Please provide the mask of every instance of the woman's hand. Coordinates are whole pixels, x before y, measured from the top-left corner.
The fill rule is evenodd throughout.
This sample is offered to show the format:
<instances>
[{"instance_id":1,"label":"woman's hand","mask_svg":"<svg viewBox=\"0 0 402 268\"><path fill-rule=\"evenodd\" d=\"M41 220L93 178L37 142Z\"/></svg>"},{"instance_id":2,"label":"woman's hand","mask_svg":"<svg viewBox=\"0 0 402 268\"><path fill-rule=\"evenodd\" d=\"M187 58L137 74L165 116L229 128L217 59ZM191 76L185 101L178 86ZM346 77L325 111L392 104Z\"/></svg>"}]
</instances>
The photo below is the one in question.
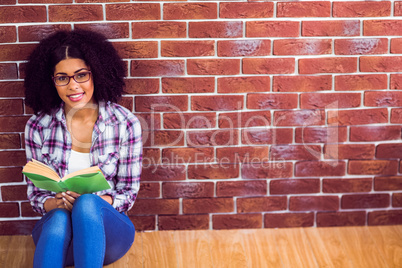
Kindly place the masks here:
<instances>
[{"instance_id":1,"label":"woman's hand","mask_svg":"<svg viewBox=\"0 0 402 268\"><path fill-rule=\"evenodd\" d=\"M62 197L63 207L61 208L64 208L70 211L71 213L73 206L73 205L76 199L77 198L81 195L80 194L70 191L66 191L68 192L63 192L61 193ZM57 193L56 196L58 195Z\"/></svg>"}]
</instances>

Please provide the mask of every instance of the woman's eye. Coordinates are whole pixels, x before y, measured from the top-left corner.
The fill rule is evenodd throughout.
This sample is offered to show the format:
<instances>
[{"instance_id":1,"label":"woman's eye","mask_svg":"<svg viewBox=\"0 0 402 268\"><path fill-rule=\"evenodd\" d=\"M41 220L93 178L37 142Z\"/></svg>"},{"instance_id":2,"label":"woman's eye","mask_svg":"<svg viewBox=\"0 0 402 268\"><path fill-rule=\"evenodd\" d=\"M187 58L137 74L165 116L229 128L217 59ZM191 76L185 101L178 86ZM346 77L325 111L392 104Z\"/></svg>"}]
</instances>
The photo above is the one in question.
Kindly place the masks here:
<instances>
[{"instance_id":1,"label":"woman's eye","mask_svg":"<svg viewBox=\"0 0 402 268\"><path fill-rule=\"evenodd\" d=\"M63 82L67 80L67 76L58 76L56 79L61 82Z\"/></svg>"},{"instance_id":2,"label":"woman's eye","mask_svg":"<svg viewBox=\"0 0 402 268\"><path fill-rule=\"evenodd\" d=\"M77 74L76 77L78 79L84 78L87 74L88 73L79 73L81 74Z\"/></svg>"}]
</instances>

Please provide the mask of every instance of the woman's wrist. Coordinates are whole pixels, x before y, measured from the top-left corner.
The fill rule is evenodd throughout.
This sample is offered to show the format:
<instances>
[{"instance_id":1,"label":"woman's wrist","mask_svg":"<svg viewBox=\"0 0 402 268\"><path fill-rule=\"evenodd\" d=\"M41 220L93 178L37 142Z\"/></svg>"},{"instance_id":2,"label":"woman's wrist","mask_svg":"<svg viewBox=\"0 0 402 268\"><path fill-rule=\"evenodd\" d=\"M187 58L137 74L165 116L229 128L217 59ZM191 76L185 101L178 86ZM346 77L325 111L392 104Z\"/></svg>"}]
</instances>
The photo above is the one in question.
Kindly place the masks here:
<instances>
[{"instance_id":1,"label":"woman's wrist","mask_svg":"<svg viewBox=\"0 0 402 268\"><path fill-rule=\"evenodd\" d=\"M113 204L113 200L112 196L108 195L101 195L103 196L99 196L111 205Z\"/></svg>"}]
</instances>

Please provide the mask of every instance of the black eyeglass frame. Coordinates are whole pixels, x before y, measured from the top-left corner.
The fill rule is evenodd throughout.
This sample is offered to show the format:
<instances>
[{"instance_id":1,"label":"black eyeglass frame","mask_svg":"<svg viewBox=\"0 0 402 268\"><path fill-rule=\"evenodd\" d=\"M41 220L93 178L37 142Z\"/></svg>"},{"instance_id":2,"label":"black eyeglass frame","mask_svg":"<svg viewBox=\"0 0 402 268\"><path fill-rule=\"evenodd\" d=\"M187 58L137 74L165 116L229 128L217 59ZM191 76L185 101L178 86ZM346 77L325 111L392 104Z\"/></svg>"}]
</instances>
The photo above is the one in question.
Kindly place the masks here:
<instances>
[{"instance_id":1,"label":"black eyeglass frame","mask_svg":"<svg viewBox=\"0 0 402 268\"><path fill-rule=\"evenodd\" d=\"M71 79L72 78L73 78L75 82L80 83L84 83L89 81L91 77L92 72L90 71L87 71L83 72L77 73L71 76L66 75L54 76L52 77L53 83L57 86L66 86L70 83ZM66 84L62 85L56 84L56 78L60 77L65 77L69 78L68 82ZM84 74L89 74L88 80L79 82L79 81L76 80L75 76L77 75L81 75Z\"/></svg>"}]
</instances>

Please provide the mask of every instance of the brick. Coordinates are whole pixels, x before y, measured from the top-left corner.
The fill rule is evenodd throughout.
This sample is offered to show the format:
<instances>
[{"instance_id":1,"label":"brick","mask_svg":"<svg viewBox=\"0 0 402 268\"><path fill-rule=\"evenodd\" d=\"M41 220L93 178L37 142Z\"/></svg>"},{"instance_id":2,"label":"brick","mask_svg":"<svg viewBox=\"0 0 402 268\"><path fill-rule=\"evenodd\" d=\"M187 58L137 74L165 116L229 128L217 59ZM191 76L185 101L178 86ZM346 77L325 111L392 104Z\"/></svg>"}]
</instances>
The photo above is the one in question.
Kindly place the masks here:
<instances>
[{"instance_id":1,"label":"brick","mask_svg":"<svg viewBox=\"0 0 402 268\"><path fill-rule=\"evenodd\" d=\"M138 195L139 200L140 199L147 198L159 198L160 196L160 184L158 183L141 183L140 188Z\"/></svg>"},{"instance_id":2,"label":"brick","mask_svg":"<svg viewBox=\"0 0 402 268\"><path fill-rule=\"evenodd\" d=\"M188 36L191 38L238 38L243 37L243 23L240 21L201 21L199 22L189 22L188 31Z\"/></svg>"},{"instance_id":3,"label":"brick","mask_svg":"<svg viewBox=\"0 0 402 268\"><path fill-rule=\"evenodd\" d=\"M182 77L178 78L174 77L170 78L169 76L168 78L162 77L162 92L165 93L210 93L214 92L215 86L215 79L212 77Z\"/></svg>"},{"instance_id":4,"label":"brick","mask_svg":"<svg viewBox=\"0 0 402 268\"><path fill-rule=\"evenodd\" d=\"M353 212L318 212L317 215L317 227L323 227L344 226L362 226L366 224L366 212L364 211L357 211Z\"/></svg>"},{"instance_id":5,"label":"brick","mask_svg":"<svg viewBox=\"0 0 402 268\"><path fill-rule=\"evenodd\" d=\"M161 154L160 149L156 148L143 148L143 166L148 166L152 164L160 164L161 162Z\"/></svg>"},{"instance_id":6,"label":"brick","mask_svg":"<svg viewBox=\"0 0 402 268\"><path fill-rule=\"evenodd\" d=\"M54 24L52 25L36 25L22 26L18 27L18 37L20 42L28 42L39 41L47 37L56 31L63 30L67 31L71 30L71 26L66 24Z\"/></svg>"},{"instance_id":7,"label":"brick","mask_svg":"<svg viewBox=\"0 0 402 268\"><path fill-rule=\"evenodd\" d=\"M254 180L249 181L218 181L216 184L216 197L224 197L245 196L262 196L266 195L267 191L267 182L263 180Z\"/></svg>"},{"instance_id":8,"label":"brick","mask_svg":"<svg viewBox=\"0 0 402 268\"><path fill-rule=\"evenodd\" d=\"M22 166L26 164L26 160L25 151L18 150L9 150L7 151L0 151L0 166L4 166L6 167L11 166L9 167L18 166ZM3 200L5 200L4 197L3 195ZM26 197L26 192L25 194L25 199Z\"/></svg>"},{"instance_id":9,"label":"brick","mask_svg":"<svg viewBox=\"0 0 402 268\"><path fill-rule=\"evenodd\" d=\"M129 216L130 220L132 221L134 225L136 230L141 231L152 230L156 230L156 216Z\"/></svg>"},{"instance_id":10,"label":"brick","mask_svg":"<svg viewBox=\"0 0 402 268\"><path fill-rule=\"evenodd\" d=\"M19 4L24 3L32 3L36 4L41 3L47 4L45 3L52 4L56 4L67 3L71 3L74 1L70 0L19 0L18 2ZM86 0L89 2L91 0ZM76 2L78 2L77 0ZM95 0L92 0L93 1Z\"/></svg>"},{"instance_id":11,"label":"brick","mask_svg":"<svg viewBox=\"0 0 402 268\"><path fill-rule=\"evenodd\" d=\"M215 56L215 41L161 41L161 57L194 57L211 56Z\"/></svg>"},{"instance_id":12,"label":"brick","mask_svg":"<svg viewBox=\"0 0 402 268\"><path fill-rule=\"evenodd\" d=\"M21 202L21 216L24 217L38 217L42 216L41 214L34 211L33 210L31 204L28 202Z\"/></svg>"},{"instance_id":13,"label":"brick","mask_svg":"<svg viewBox=\"0 0 402 268\"><path fill-rule=\"evenodd\" d=\"M342 126L351 125L364 125L369 124L388 123L388 112L386 108L382 108L380 109L361 109L351 110L329 111L328 114L328 123L332 124L336 123Z\"/></svg>"},{"instance_id":14,"label":"brick","mask_svg":"<svg viewBox=\"0 0 402 268\"><path fill-rule=\"evenodd\" d=\"M237 214L235 215L213 215L212 217L213 225L213 229L217 230L224 229L240 229L257 228L261 228L262 226L262 215L260 214Z\"/></svg>"},{"instance_id":15,"label":"brick","mask_svg":"<svg viewBox=\"0 0 402 268\"><path fill-rule=\"evenodd\" d=\"M246 37L298 37L300 34L300 23L296 21L246 21Z\"/></svg>"},{"instance_id":16,"label":"brick","mask_svg":"<svg viewBox=\"0 0 402 268\"><path fill-rule=\"evenodd\" d=\"M392 198L392 206L395 207L402 207L402 193L393 193Z\"/></svg>"},{"instance_id":17,"label":"brick","mask_svg":"<svg viewBox=\"0 0 402 268\"><path fill-rule=\"evenodd\" d=\"M213 113L165 113L163 116L163 120L164 128L169 129L181 129L204 128L212 128L216 127L216 113L212 112Z\"/></svg>"},{"instance_id":18,"label":"brick","mask_svg":"<svg viewBox=\"0 0 402 268\"><path fill-rule=\"evenodd\" d=\"M16 0L3 0L0 4L1 5L11 5L16 4Z\"/></svg>"},{"instance_id":19,"label":"brick","mask_svg":"<svg viewBox=\"0 0 402 268\"><path fill-rule=\"evenodd\" d=\"M369 92L365 92L364 95L364 102L365 106L370 107L401 107L402 105L402 91L385 91L387 92L379 91L373 91Z\"/></svg>"},{"instance_id":20,"label":"brick","mask_svg":"<svg viewBox=\"0 0 402 268\"><path fill-rule=\"evenodd\" d=\"M161 215L178 214L179 212L179 200L177 199L137 199L134 207L130 210L130 215L150 215L154 214Z\"/></svg>"},{"instance_id":21,"label":"brick","mask_svg":"<svg viewBox=\"0 0 402 268\"><path fill-rule=\"evenodd\" d=\"M132 39L152 38L156 38L160 39L165 38L185 38L186 36L187 26L186 22L166 21L154 21L150 22L132 22Z\"/></svg>"},{"instance_id":22,"label":"brick","mask_svg":"<svg viewBox=\"0 0 402 268\"><path fill-rule=\"evenodd\" d=\"M327 91L332 89L332 76L328 75L323 75L319 76L273 76L273 92L306 92L323 91Z\"/></svg>"},{"instance_id":23,"label":"brick","mask_svg":"<svg viewBox=\"0 0 402 268\"><path fill-rule=\"evenodd\" d=\"M199 148L201 147L191 148L188 147L184 148L166 148L162 150L163 164L193 163L208 162L213 162L214 158L214 152L213 148Z\"/></svg>"},{"instance_id":24,"label":"brick","mask_svg":"<svg viewBox=\"0 0 402 268\"><path fill-rule=\"evenodd\" d=\"M183 146L184 144L184 133L181 131L158 130L154 131L149 132L151 133L143 133L145 134L143 135L147 137L147 141L143 139L143 143L145 147L158 147L162 146L166 147L175 146Z\"/></svg>"},{"instance_id":25,"label":"brick","mask_svg":"<svg viewBox=\"0 0 402 268\"><path fill-rule=\"evenodd\" d=\"M76 29L84 29L93 31L101 33L107 37L109 39L116 39L129 38L130 34L129 23L123 22L121 23L101 23L79 24L75 24L74 27ZM82 0L85 1L87 0Z\"/></svg>"},{"instance_id":26,"label":"brick","mask_svg":"<svg viewBox=\"0 0 402 268\"><path fill-rule=\"evenodd\" d=\"M289 74L294 73L295 69L295 60L292 58L243 58L243 64L242 69L244 74Z\"/></svg>"},{"instance_id":27,"label":"brick","mask_svg":"<svg viewBox=\"0 0 402 268\"><path fill-rule=\"evenodd\" d=\"M360 71L365 72L398 72L402 71L402 56L362 56L364 57L360 57Z\"/></svg>"},{"instance_id":28,"label":"brick","mask_svg":"<svg viewBox=\"0 0 402 268\"><path fill-rule=\"evenodd\" d=\"M398 162L396 161L384 160L351 160L348 164L348 173L352 175L396 175L398 170Z\"/></svg>"},{"instance_id":29,"label":"brick","mask_svg":"<svg viewBox=\"0 0 402 268\"><path fill-rule=\"evenodd\" d=\"M401 1L397 1L396 3L395 1L394 8L394 16L402 16L402 3Z\"/></svg>"},{"instance_id":30,"label":"brick","mask_svg":"<svg viewBox=\"0 0 402 268\"><path fill-rule=\"evenodd\" d=\"M362 75L343 75L335 76L335 91L344 91L359 90L359 91L387 89L388 85L388 78L386 74L366 74Z\"/></svg>"},{"instance_id":31,"label":"brick","mask_svg":"<svg viewBox=\"0 0 402 268\"><path fill-rule=\"evenodd\" d=\"M193 75L236 75L240 73L240 60L236 59L187 59L187 70L188 74Z\"/></svg>"},{"instance_id":32,"label":"brick","mask_svg":"<svg viewBox=\"0 0 402 268\"><path fill-rule=\"evenodd\" d=\"M368 212L368 225L395 225L402 224L402 210L386 210L384 211L376 211Z\"/></svg>"},{"instance_id":33,"label":"brick","mask_svg":"<svg viewBox=\"0 0 402 268\"><path fill-rule=\"evenodd\" d=\"M259 164L257 162L251 163L244 163L241 170L242 174L242 178L247 179L256 179L279 178L287 178L292 177L293 173L293 163L289 162L280 162L275 161L271 162L267 162Z\"/></svg>"},{"instance_id":34,"label":"brick","mask_svg":"<svg viewBox=\"0 0 402 268\"><path fill-rule=\"evenodd\" d=\"M289 200L289 210L294 211L337 211L339 208L339 196L291 196Z\"/></svg>"},{"instance_id":35,"label":"brick","mask_svg":"<svg viewBox=\"0 0 402 268\"><path fill-rule=\"evenodd\" d=\"M311 227L314 225L314 213L310 212L311 213L268 213L264 215L264 224L265 228L280 228Z\"/></svg>"},{"instance_id":36,"label":"brick","mask_svg":"<svg viewBox=\"0 0 402 268\"><path fill-rule=\"evenodd\" d=\"M143 131L148 130L159 130L161 127L161 119L160 114L154 113L142 113L140 114L136 113L136 117L139 119ZM143 133L143 139L144 144L146 142L144 141L146 138L144 135L147 133Z\"/></svg>"},{"instance_id":37,"label":"brick","mask_svg":"<svg viewBox=\"0 0 402 268\"><path fill-rule=\"evenodd\" d=\"M0 134L0 149L20 149L21 147L21 140L19 135L17 134Z\"/></svg>"},{"instance_id":38,"label":"brick","mask_svg":"<svg viewBox=\"0 0 402 268\"><path fill-rule=\"evenodd\" d=\"M125 93L137 95L138 94L155 94L159 92L159 79L144 79L140 78L138 79L125 79Z\"/></svg>"},{"instance_id":39,"label":"brick","mask_svg":"<svg viewBox=\"0 0 402 268\"><path fill-rule=\"evenodd\" d=\"M165 3L163 6L163 20L192 20L196 19L203 20L213 19L217 19L217 3Z\"/></svg>"},{"instance_id":40,"label":"brick","mask_svg":"<svg viewBox=\"0 0 402 268\"><path fill-rule=\"evenodd\" d=\"M23 181L22 168L18 167L3 167L5 168L0 168L0 183L17 182L21 182Z\"/></svg>"},{"instance_id":41,"label":"brick","mask_svg":"<svg viewBox=\"0 0 402 268\"><path fill-rule=\"evenodd\" d=\"M402 109L392 109L391 112L391 123L402 123Z\"/></svg>"},{"instance_id":42,"label":"brick","mask_svg":"<svg viewBox=\"0 0 402 268\"><path fill-rule=\"evenodd\" d=\"M274 112L274 123L273 121L274 126L302 126L304 127L316 125L325 125L325 112L318 110L295 110L293 111L278 111Z\"/></svg>"},{"instance_id":43,"label":"brick","mask_svg":"<svg viewBox=\"0 0 402 268\"><path fill-rule=\"evenodd\" d=\"M401 127L395 126L370 126L354 127L353 125L350 129L350 141L374 141L391 140L395 140L400 139L401 135Z\"/></svg>"},{"instance_id":44,"label":"brick","mask_svg":"<svg viewBox=\"0 0 402 268\"><path fill-rule=\"evenodd\" d=\"M324 158L327 159L334 159L332 160L339 159L373 159L375 154L375 144L329 144L324 146Z\"/></svg>"},{"instance_id":45,"label":"brick","mask_svg":"<svg viewBox=\"0 0 402 268\"><path fill-rule=\"evenodd\" d=\"M270 153L270 158L277 161L280 160L315 160L320 159L321 155L321 146L317 145L312 145L308 146L302 145L272 145Z\"/></svg>"},{"instance_id":46,"label":"brick","mask_svg":"<svg viewBox=\"0 0 402 268\"><path fill-rule=\"evenodd\" d=\"M376 154L376 158L402 158L402 144L398 143L389 143L385 144L381 144L377 145ZM400 132L400 128L399 126L399 130ZM400 134L399 137L401 136Z\"/></svg>"},{"instance_id":47,"label":"brick","mask_svg":"<svg viewBox=\"0 0 402 268\"><path fill-rule=\"evenodd\" d=\"M180 183L174 182L163 182L162 185L162 197L166 199L167 198L202 198L213 197L214 193L214 182L178 182Z\"/></svg>"},{"instance_id":48,"label":"brick","mask_svg":"<svg viewBox=\"0 0 402 268\"><path fill-rule=\"evenodd\" d=\"M203 180L208 179L206 180L213 179L230 179L239 177L239 165L233 164L229 164L220 162L219 164L204 164L188 165L187 172L188 170L188 179L199 179Z\"/></svg>"},{"instance_id":49,"label":"brick","mask_svg":"<svg viewBox=\"0 0 402 268\"><path fill-rule=\"evenodd\" d=\"M327 177L334 176L346 176L346 163L341 161L302 161L295 164L295 176L300 177L318 177L329 176Z\"/></svg>"},{"instance_id":50,"label":"brick","mask_svg":"<svg viewBox=\"0 0 402 268\"><path fill-rule=\"evenodd\" d=\"M36 46L36 44L9 44L5 45L0 45L0 49L2 52L0 55L0 61L10 61L23 60L27 60L29 56Z\"/></svg>"},{"instance_id":51,"label":"brick","mask_svg":"<svg viewBox=\"0 0 402 268\"><path fill-rule=\"evenodd\" d=\"M393 38L395 39L391 39L391 48L390 52L394 54L401 54L402 52L402 38Z\"/></svg>"},{"instance_id":52,"label":"brick","mask_svg":"<svg viewBox=\"0 0 402 268\"><path fill-rule=\"evenodd\" d=\"M155 41L141 41L129 42L125 41L127 42L114 42L112 43L121 58L125 59L134 58L157 58L158 56L158 43Z\"/></svg>"},{"instance_id":53,"label":"brick","mask_svg":"<svg viewBox=\"0 0 402 268\"><path fill-rule=\"evenodd\" d=\"M271 119L271 115L270 111L258 111L254 112L242 111L237 111L239 112L219 113L218 118L219 128L245 128L261 126L270 126Z\"/></svg>"},{"instance_id":54,"label":"brick","mask_svg":"<svg viewBox=\"0 0 402 268\"><path fill-rule=\"evenodd\" d=\"M333 2L333 17L383 17L391 15L391 1L370 2L372 1L358 1L354 2Z\"/></svg>"},{"instance_id":55,"label":"brick","mask_svg":"<svg viewBox=\"0 0 402 268\"><path fill-rule=\"evenodd\" d=\"M124 20L122 21L131 20L161 20L161 13L160 4L156 3L136 3L124 4L120 3L118 4L107 4L105 9L106 13L106 20Z\"/></svg>"},{"instance_id":56,"label":"brick","mask_svg":"<svg viewBox=\"0 0 402 268\"><path fill-rule=\"evenodd\" d=\"M23 104L22 100L18 99L0 99L0 115L18 115L23 114Z\"/></svg>"},{"instance_id":57,"label":"brick","mask_svg":"<svg viewBox=\"0 0 402 268\"><path fill-rule=\"evenodd\" d=\"M209 215L179 215L175 216L158 216L158 224L159 230L194 230L209 229Z\"/></svg>"},{"instance_id":58,"label":"brick","mask_svg":"<svg viewBox=\"0 0 402 268\"><path fill-rule=\"evenodd\" d=\"M287 197L285 196L271 196L267 197L260 197L242 198L238 198L237 201L237 212L240 213L258 212L269 211L275 211L286 210L287 208Z\"/></svg>"},{"instance_id":59,"label":"brick","mask_svg":"<svg viewBox=\"0 0 402 268\"><path fill-rule=\"evenodd\" d=\"M19 209L19 205L20 204L12 202L14 203L0 203L0 217L4 218L13 217L18 217L20 216Z\"/></svg>"},{"instance_id":60,"label":"brick","mask_svg":"<svg viewBox=\"0 0 402 268\"><path fill-rule=\"evenodd\" d=\"M41 5L35 6L31 6L0 6L0 23L17 23L40 22L47 22L47 14L45 5L39 6Z\"/></svg>"},{"instance_id":61,"label":"brick","mask_svg":"<svg viewBox=\"0 0 402 268\"><path fill-rule=\"evenodd\" d=\"M166 165L151 165L149 166L143 167L141 177L141 181L172 181L185 180L186 176L185 171L185 166L183 165L172 165L174 166Z\"/></svg>"},{"instance_id":62,"label":"brick","mask_svg":"<svg viewBox=\"0 0 402 268\"><path fill-rule=\"evenodd\" d=\"M390 89L402 89L402 74L391 74L390 85Z\"/></svg>"},{"instance_id":63,"label":"brick","mask_svg":"<svg viewBox=\"0 0 402 268\"><path fill-rule=\"evenodd\" d=\"M196 147L201 146L225 146L238 145L238 130L217 130L197 131L187 132L187 145ZM209 161L214 161L211 157Z\"/></svg>"},{"instance_id":64,"label":"brick","mask_svg":"<svg viewBox=\"0 0 402 268\"><path fill-rule=\"evenodd\" d=\"M306 1L302 2L277 2L277 17L331 17L331 3L328 1Z\"/></svg>"},{"instance_id":65,"label":"brick","mask_svg":"<svg viewBox=\"0 0 402 268\"><path fill-rule=\"evenodd\" d=\"M286 128L274 128L270 129L246 129L242 130L242 144L249 145L275 144L288 144L292 143L293 139L293 133L292 129Z\"/></svg>"},{"instance_id":66,"label":"brick","mask_svg":"<svg viewBox=\"0 0 402 268\"><path fill-rule=\"evenodd\" d=\"M183 213L188 214L196 214L217 213L223 213L234 212L234 202L233 198L202 198L198 199L183 199Z\"/></svg>"},{"instance_id":67,"label":"brick","mask_svg":"<svg viewBox=\"0 0 402 268\"><path fill-rule=\"evenodd\" d=\"M0 221L0 235L31 235L31 233L37 221L38 220L17 220L15 221Z\"/></svg>"},{"instance_id":68,"label":"brick","mask_svg":"<svg viewBox=\"0 0 402 268\"><path fill-rule=\"evenodd\" d=\"M296 143L332 143L345 142L347 139L347 135L348 131L346 127L305 127L303 128L296 128L295 135L295 139Z\"/></svg>"},{"instance_id":69,"label":"brick","mask_svg":"<svg viewBox=\"0 0 402 268\"><path fill-rule=\"evenodd\" d=\"M135 96L135 110L139 112L164 112L171 111L169 112L175 111L173 112L180 111L186 111L188 108L188 100L187 96L177 95L165 95L161 96Z\"/></svg>"},{"instance_id":70,"label":"brick","mask_svg":"<svg viewBox=\"0 0 402 268\"><path fill-rule=\"evenodd\" d=\"M27 200L27 186L25 185L15 185L9 186L5 185L7 186L2 186L1 189L2 201L14 201Z\"/></svg>"},{"instance_id":71,"label":"brick","mask_svg":"<svg viewBox=\"0 0 402 268\"><path fill-rule=\"evenodd\" d=\"M330 39L286 39L282 40L274 40L273 53L275 55L315 55L332 54L332 40Z\"/></svg>"},{"instance_id":72,"label":"brick","mask_svg":"<svg viewBox=\"0 0 402 268\"><path fill-rule=\"evenodd\" d=\"M217 52L219 57L228 57L251 56L267 56L271 54L271 40L262 40L254 39L252 40L234 40L236 41L230 40L226 41L226 40L217 42Z\"/></svg>"},{"instance_id":73,"label":"brick","mask_svg":"<svg viewBox=\"0 0 402 268\"><path fill-rule=\"evenodd\" d=\"M300 74L306 74L327 73L352 73L357 71L357 58L347 57L338 58L336 57L329 57L325 58L319 58L299 59L299 70Z\"/></svg>"},{"instance_id":74,"label":"brick","mask_svg":"<svg viewBox=\"0 0 402 268\"><path fill-rule=\"evenodd\" d=\"M356 194L352 195L343 195L341 201L341 205L342 209L349 209L370 208L379 208L388 207L390 204L390 198L389 194Z\"/></svg>"},{"instance_id":75,"label":"brick","mask_svg":"<svg viewBox=\"0 0 402 268\"><path fill-rule=\"evenodd\" d=\"M101 5L49 5L49 22L64 22L69 21L67 22L80 21L103 21L103 9Z\"/></svg>"},{"instance_id":76,"label":"brick","mask_svg":"<svg viewBox=\"0 0 402 268\"><path fill-rule=\"evenodd\" d=\"M335 54L340 55L356 55L377 54L384 54L388 53L388 40L384 38L363 38L361 39L339 39L335 40Z\"/></svg>"},{"instance_id":77,"label":"brick","mask_svg":"<svg viewBox=\"0 0 402 268\"><path fill-rule=\"evenodd\" d=\"M302 93L300 99L300 105L301 109L320 109L333 108L331 109L338 108L352 108L359 107L361 103L361 93Z\"/></svg>"},{"instance_id":78,"label":"brick","mask_svg":"<svg viewBox=\"0 0 402 268\"><path fill-rule=\"evenodd\" d=\"M360 20L331 20L329 21L303 21L302 26L302 36L360 36Z\"/></svg>"},{"instance_id":79,"label":"brick","mask_svg":"<svg viewBox=\"0 0 402 268\"><path fill-rule=\"evenodd\" d=\"M268 153L269 155L268 147L264 146L249 146L245 147L224 147L216 149L216 155L217 161L224 161L227 163L233 163L237 164L242 163L260 163L268 160Z\"/></svg>"},{"instance_id":80,"label":"brick","mask_svg":"<svg viewBox=\"0 0 402 268\"><path fill-rule=\"evenodd\" d=\"M270 91L270 78L267 76L254 76L250 77L226 77L218 78L218 93L237 93L258 92L263 92Z\"/></svg>"},{"instance_id":81,"label":"brick","mask_svg":"<svg viewBox=\"0 0 402 268\"><path fill-rule=\"evenodd\" d=\"M212 96L191 96L191 111L224 111L239 110L243 109L243 96L239 95L216 95Z\"/></svg>"},{"instance_id":82,"label":"brick","mask_svg":"<svg viewBox=\"0 0 402 268\"><path fill-rule=\"evenodd\" d=\"M363 25L363 32L364 36L401 36L402 34L402 21L400 20L364 20Z\"/></svg>"},{"instance_id":83,"label":"brick","mask_svg":"<svg viewBox=\"0 0 402 268\"><path fill-rule=\"evenodd\" d=\"M17 30L15 26L0 26L0 43L9 43L16 42L17 40L17 36L16 32Z\"/></svg>"},{"instance_id":84,"label":"brick","mask_svg":"<svg viewBox=\"0 0 402 268\"><path fill-rule=\"evenodd\" d=\"M402 176L393 176L389 177L375 177L374 180L374 190L377 191L398 191L402 190Z\"/></svg>"},{"instance_id":85,"label":"brick","mask_svg":"<svg viewBox=\"0 0 402 268\"><path fill-rule=\"evenodd\" d=\"M247 108L250 109L294 109L298 107L298 94L293 94L272 93L268 94L247 94Z\"/></svg>"},{"instance_id":86,"label":"brick","mask_svg":"<svg viewBox=\"0 0 402 268\"><path fill-rule=\"evenodd\" d=\"M273 17L274 11L274 3L264 2L227 2L229 3L222 2L219 6L219 18L266 18Z\"/></svg>"},{"instance_id":87,"label":"brick","mask_svg":"<svg viewBox=\"0 0 402 268\"><path fill-rule=\"evenodd\" d=\"M341 179L333 178L331 179L323 179L322 184L322 189L323 193L338 193L361 192L370 192L372 189L372 179L370 178L361 178L351 179L343 178Z\"/></svg>"},{"instance_id":88,"label":"brick","mask_svg":"<svg viewBox=\"0 0 402 268\"><path fill-rule=\"evenodd\" d=\"M320 193L320 179L280 179L278 180L274 180L270 181L269 189L271 195L279 194L282 195L295 194Z\"/></svg>"}]
</instances>

